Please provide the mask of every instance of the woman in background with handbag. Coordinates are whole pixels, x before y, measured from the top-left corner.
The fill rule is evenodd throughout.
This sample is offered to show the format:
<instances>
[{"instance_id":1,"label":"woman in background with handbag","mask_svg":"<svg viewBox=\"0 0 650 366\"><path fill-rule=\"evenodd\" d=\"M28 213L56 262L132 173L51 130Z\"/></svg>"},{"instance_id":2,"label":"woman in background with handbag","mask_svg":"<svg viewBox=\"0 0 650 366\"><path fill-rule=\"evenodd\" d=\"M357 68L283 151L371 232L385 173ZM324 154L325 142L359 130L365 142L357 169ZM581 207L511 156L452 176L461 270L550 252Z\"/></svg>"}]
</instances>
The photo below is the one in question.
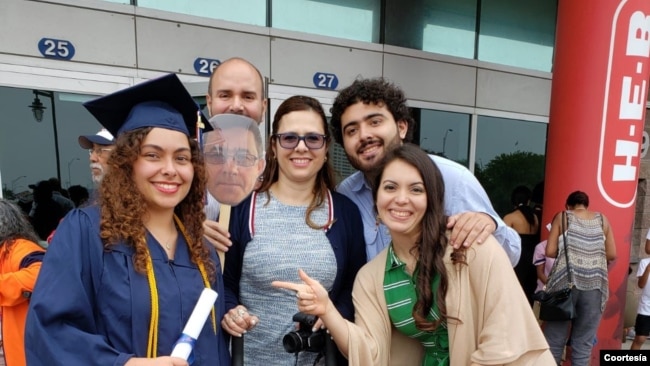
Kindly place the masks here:
<instances>
[{"instance_id":1,"label":"woman in background with handbag","mask_svg":"<svg viewBox=\"0 0 650 366\"><path fill-rule=\"evenodd\" d=\"M549 277L546 290L549 293L572 287L571 294L576 311L572 320L546 320L544 328L544 334L556 361L559 365L562 352L568 338L571 337L571 365L576 366L585 366L589 364L593 343L608 296L608 277L607 264L616 258L616 250L613 233L607 218L601 213L588 210L589 198L585 192L575 191L569 195L566 201L566 215L556 215L553 220L546 249L546 257L557 258ZM567 249L565 254L565 244Z\"/></svg>"}]
</instances>

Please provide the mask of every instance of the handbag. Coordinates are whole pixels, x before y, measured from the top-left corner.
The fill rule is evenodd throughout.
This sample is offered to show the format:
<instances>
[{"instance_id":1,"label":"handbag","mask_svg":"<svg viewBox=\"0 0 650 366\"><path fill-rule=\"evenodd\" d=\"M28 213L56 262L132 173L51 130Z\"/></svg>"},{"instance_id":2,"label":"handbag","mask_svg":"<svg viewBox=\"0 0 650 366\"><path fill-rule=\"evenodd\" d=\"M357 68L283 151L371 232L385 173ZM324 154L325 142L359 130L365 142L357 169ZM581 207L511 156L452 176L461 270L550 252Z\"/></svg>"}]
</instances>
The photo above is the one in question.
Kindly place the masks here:
<instances>
[{"instance_id":1,"label":"handbag","mask_svg":"<svg viewBox=\"0 0 650 366\"><path fill-rule=\"evenodd\" d=\"M573 319L575 316L575 308L573 302L573 296L572 287L573 289L572 276L568 254L568 247L567 236L565 235L564 224L565 214L563 210L562 215L562 222L561 226L564 243L564 250L566 262L568 279L568 284L566 288L551 292L541 291L536 294L536 298L540 303L540 311L539 316L540 320L549 321L564 321Z\"/></svg>"}]
</instances>

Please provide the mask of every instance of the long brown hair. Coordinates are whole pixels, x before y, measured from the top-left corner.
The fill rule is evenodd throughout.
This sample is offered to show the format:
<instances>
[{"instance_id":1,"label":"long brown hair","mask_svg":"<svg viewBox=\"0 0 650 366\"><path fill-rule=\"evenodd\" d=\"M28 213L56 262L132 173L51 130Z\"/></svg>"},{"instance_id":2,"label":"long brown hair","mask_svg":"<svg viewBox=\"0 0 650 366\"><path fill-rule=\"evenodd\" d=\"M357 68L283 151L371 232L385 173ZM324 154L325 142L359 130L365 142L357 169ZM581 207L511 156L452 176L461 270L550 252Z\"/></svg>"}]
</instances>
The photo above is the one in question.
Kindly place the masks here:
<instances>
[{"instance_id":1,"label":"long brown hair","mask_svg":"<svg viewBox=\"0 0 650 366\"><path fill-rule=\"evenodd\" d=\"M135 248L134 263L136 270L141 273L146 273L146 265L148 250L145 238L145 228L143 223L148 211L148 205L133 179L133 167L140 154L141 144L152 128L146 127L123 133L117 137L114 148L108 161L109 169L100 186L100 207L101 211L100 234L106 250L122 241ZM210 258L208 248L204 245L202 224L205 219L203 205L206 186L206 174L202 157L197 142L188 138L191 152L191 159L194 170L194 177L187 195L175 208L175 213L185 226L191 259L196 264L202 262L212 281L217 268Z\"/></svg>"},{"instance_id":2,"label":"long brown hair","mask_svg":"<svg viewBox=\"0 0 650 366\"><path fill-rule=\"evenodd\" d=\"M446 233L447 217L444 212L444 184L441 173L429 156L416 145L406 143L389 152L388 152L374 173L373 188L373 196L377 201L377 195L384 168L391 162L397 160L402 161L416 168L420 174L426 191L427 207L422 218L421 236L413 250L417 252L418 266L416 285L417 299L412 312L417 328L424 331L430 331L436 329L441 322L446 322L448 318L445 298L448 288L448 275L444 263L444 257L448 243ZM427 318L433 304L432 281L436 274L440 276L440 284L436 293L436 303L440 312L440 318L431 322ZM456 263L464 260L464 251L452 254L452 261Z\"/></svg>"},{"instance_id":3,"label":"long brown hair","mask_svg":"<svg viewBox=\"0 0 650 366\"><path fill-rule=\"evenodd\" d=\"M263 184L258 188L257 192L268 192L273 183L279 180L279 167L272 148L277 140L276 135L279 129L282 117L294 111L313 111L321 117L323 131L326 136L324 149L327 149L326 158L325 162L317 174L315 184L313 188L314 196L307 209L306 214L306 222L309 227L316 229L320 229L331 224L330 221L324 225L318 225L311 220L311 214L314 210L322 205L326 199L328 190L334 190L335 186L334 170L330 162L330 153L329 148L331 144L331 137L328 133L327 120L321 104L315 99L307 96L292 96L284 101L279 107L274 117L270 142L267 147L266 154L266 167L263 173Z\"/></svg>"}]
</instances>

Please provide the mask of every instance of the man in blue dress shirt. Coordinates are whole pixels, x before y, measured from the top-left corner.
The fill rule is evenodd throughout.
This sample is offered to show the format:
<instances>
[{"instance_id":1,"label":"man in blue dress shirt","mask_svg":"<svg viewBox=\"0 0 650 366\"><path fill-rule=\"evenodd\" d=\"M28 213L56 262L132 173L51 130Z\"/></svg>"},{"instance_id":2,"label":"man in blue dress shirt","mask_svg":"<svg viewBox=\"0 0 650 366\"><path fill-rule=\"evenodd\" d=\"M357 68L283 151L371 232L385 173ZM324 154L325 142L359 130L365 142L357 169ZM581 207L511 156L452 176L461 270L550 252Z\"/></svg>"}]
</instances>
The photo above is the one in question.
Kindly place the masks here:
<instances>
[{"instance_id":1,"label":"man in blue dress shirt","mask_svg":"<svg viewBox=\"0 0 650 366\"><path fill-rule=\"evenodd\" d=\"M387 229L376 217L373 199L368 177L387 152L405 142L411 142L415 124L406 103L406 97L401 89L381 78L359 79L341 91L335 100L332 109L331 127L335 139L344 149L351 165L358 170L339 184L338 191L347 196L358 205L362 215L368 260L373 258L390 243L390 236ZM519 261L521 247L520 237L514 230L506 226L494 210L483 188L471 172L463 166L442 157L430 155L442 173L445 185L445 213L450 216L448 227L452 229L450 240L453 247L466 246L482 243L490 234L494 235L504 248L513 266Z\"/></svg>"}]
</instances>

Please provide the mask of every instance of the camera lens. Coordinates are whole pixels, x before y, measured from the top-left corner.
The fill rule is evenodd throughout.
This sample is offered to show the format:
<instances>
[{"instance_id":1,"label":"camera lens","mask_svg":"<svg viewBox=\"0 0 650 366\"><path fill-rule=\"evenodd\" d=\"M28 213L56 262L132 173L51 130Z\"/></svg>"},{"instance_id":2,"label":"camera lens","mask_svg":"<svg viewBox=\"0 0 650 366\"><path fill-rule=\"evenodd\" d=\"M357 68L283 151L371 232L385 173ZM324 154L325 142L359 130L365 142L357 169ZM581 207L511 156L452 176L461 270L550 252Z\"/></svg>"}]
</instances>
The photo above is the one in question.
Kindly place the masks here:
<instances>
[{"instance_id":1,"label":"camera lens","mask_svg":"<svg viewBox=\"0 0 650 366\"><path fill-rule=\"evenodd\" d=\"M289 332L284 336L282 341L285 351L289 353L294 353L302 351L306 345L303 344L303 340L301 336L295 332Z\"/></svg>"}]
</instances>

